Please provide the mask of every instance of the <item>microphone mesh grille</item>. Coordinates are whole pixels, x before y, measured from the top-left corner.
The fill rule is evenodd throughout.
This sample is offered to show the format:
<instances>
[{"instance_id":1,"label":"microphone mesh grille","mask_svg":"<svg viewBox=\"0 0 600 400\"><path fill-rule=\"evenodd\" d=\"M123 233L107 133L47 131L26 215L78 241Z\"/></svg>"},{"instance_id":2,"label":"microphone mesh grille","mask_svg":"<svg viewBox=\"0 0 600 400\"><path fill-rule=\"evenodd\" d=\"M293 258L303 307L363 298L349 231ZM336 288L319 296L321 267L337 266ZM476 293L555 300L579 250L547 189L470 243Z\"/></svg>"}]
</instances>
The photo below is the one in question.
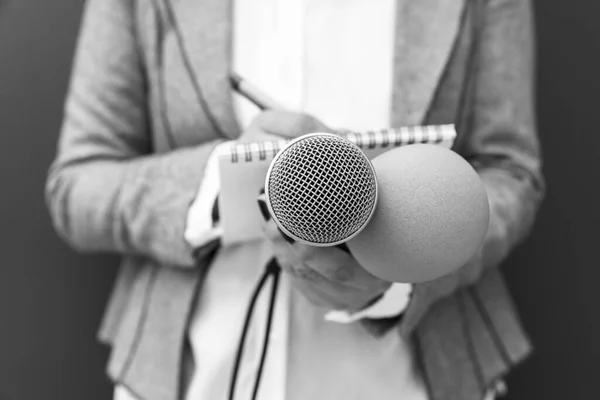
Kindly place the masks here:
<instances>
[{"instance_id":1,"label":"microphone mesh grille","mask_svg":"<svg viewBox=\"0 0 600 400\"><path fill-rule=\"evenodd\" d=\"M272 212L276 221L295 238L310 243L324 245L342 242L361 230L368 222L376 204L377 194L376 177L370 162L361 150L347 139L332 135L310 135L292 143L282 150L273 161L267 182L268 188L267 193Z\"/></svg>"}]
</instances>

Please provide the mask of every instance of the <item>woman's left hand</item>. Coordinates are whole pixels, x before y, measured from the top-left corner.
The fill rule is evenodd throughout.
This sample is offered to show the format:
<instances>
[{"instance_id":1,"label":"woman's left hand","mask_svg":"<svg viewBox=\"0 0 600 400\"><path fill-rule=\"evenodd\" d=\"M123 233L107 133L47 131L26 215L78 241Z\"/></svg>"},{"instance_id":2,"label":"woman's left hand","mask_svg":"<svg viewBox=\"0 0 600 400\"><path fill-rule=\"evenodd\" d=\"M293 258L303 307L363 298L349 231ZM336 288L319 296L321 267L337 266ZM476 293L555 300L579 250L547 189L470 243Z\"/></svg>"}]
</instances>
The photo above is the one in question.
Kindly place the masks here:
<instances>
[{"instance_id":1,"label":"woman's left hand","mask_svg":"<svg viewBox=\"0 0 600 400\"><path fill-rule=\"evenodd\" d=\"M384 281L372 275L359 264L350 253L336 247L318 247L305 245L297 242L290 243L286 240L273 220L267 216L268 220L264 221L263 228L266 239L270 242L276 258L283 271L289 274L293 284L309 301L318 306L334 310L341 310L355 312L367 307L376 300L391 286L390 282Z\"/></svg>"}]
</instances>

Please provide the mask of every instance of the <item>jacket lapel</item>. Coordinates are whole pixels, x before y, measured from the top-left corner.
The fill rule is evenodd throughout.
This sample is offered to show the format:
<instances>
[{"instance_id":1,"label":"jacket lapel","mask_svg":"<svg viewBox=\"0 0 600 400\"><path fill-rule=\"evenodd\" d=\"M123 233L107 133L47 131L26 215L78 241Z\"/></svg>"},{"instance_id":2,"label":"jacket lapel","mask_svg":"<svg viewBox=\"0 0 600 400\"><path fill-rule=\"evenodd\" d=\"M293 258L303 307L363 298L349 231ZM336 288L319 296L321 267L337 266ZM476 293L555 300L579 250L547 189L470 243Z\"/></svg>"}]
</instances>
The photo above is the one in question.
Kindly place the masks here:
<instances>
[{"instance_id":1,"label":"jacket lapel","mask_svg":"<svg viewBox=\"0 0 600 400\"><path fill-rule=\"evenodd\" d=\"M429 108L461 27L462 15L467 0L397 0L394 60L394 71L391 126L397 126L421 124ZM232 0L163 0L172 11L174 21L181 34L190 65L202 96L217 123L228 138L238 137L240 129L233 107L233 96L227 76L231 67L232 35L233 23Z\"/></svg>"},{"instance_id":2,"label":"jacket lapel","mask_svg":"<svg viewBox=\"0 0 600 400\"><path fill-rule=\"evenodd\" d=\"M467 0L397 0L395 55L394 54L394 75L392 100L391 121L392 126L415 125L423 123L431 102L435 94L439 81L448 62L457 37L461 27L462 15Z\"/></svg>"},{"instance_id":3,"label":"jacket lapel","mask_svg":"<svg viewBox=\"0 0 600 400\"><path fill-rule=\"evenodd\" d=\"M212 116L224 135L229 138L235 138L239 135L240 129L233 107L232 91L229 83L228 76L231 66L232 32L233 23L232 0L164 0L165 5L181 35L185 53L188 58L193 80L197 83L196 87L207 106Z\"/></svg>"}]
</instances>

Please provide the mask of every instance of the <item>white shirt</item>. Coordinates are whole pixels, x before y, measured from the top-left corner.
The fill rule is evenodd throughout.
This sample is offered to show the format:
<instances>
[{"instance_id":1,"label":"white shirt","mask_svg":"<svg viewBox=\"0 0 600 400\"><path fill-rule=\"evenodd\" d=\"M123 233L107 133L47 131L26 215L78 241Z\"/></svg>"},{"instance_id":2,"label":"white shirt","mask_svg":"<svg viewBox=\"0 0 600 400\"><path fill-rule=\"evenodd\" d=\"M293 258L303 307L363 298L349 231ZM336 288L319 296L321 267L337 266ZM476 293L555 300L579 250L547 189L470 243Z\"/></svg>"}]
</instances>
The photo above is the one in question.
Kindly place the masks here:
<instances>
[{"instance_id":1,"label":"white shirt","mask_svg":"<svg viewBox=\"0 0 600 400\"><path fill-rule=\"evenodd\" d=\"M395 0L236 0L234 11L234 70L289 109L307 112L333 127L355 129L381 129L389 126L392 82ZM426 400L427 395L413 362L410 346L394 331L376 339L354 320L362 318L388 317L402 312L409 300L410 285L395 284L378 303L355 315L316 308L291 287L289 280L282 274L277 298L269 350L259 392L258 400L343 399L386 399ZM264 241L243 245L243 250L219 253L204 282L190 326L189 337L196 366L187 391L186 400L226 400L235 354L251 292L272 253ZM264 287L256 305L237 382L236 400L250 400L263 341L270 283ZM209 163L197 198L188 215L187 241L199 245L221 233L212 227L209 217L212 204L218 190L218 174L215 155ZM242 126L246 126L259 112L254 105L239 96L235 105ZM133 398L124 388L116 387L115 400L128 400Z\"/></svg>"}]
</instances>

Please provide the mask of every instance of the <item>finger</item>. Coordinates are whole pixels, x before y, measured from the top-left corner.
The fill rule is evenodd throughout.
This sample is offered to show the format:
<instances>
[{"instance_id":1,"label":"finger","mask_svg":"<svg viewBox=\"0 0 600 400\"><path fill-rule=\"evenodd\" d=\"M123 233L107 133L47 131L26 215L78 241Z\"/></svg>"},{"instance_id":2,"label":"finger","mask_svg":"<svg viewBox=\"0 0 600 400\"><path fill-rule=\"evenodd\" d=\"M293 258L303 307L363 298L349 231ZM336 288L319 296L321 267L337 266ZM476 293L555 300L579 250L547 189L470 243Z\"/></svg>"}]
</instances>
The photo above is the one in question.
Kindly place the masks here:
<instances>
[{"instance_id":1,"label":"finger","mask_svg":"<svg viewBox=\"0 0 600 400\"><path fill-rule=\"evenodd\" d=\"M340 309L345 307L341 292L333 290L325 280L318 282L310 281L292 274L290 281L294 287L298 290L310 301L314 304L324 307L327 307L336 309Z\"/></svg>"},{"instance_id":2,"label":"finger","mask_svg":"<svg viewBox=\"0 0 600 400\"><path fill-rule=\"evenodd\" d=\"M332 130L315 118L306 114L299 113L283 110L267 110L256 117L250 125L253 129L258 129L273 134L291 138L295 138L309 133L322 132L332 132Z\"/></svg>"},{"instance_id":3,"label":"finger","mask_svg":"<svg viewBox=\"0 0 600 400\"><path fill-rule=\"evenodd\" d=\"M280 136L278 136L255 127L249 127L241 134L237 140L237 142L242 144L247 143L251 143L261 141L269 141L280 140L283 138Z\"/></svg>"},{"instance_id":4,"label":"finger","mask_svg":"<svg viewBox=\"0 0 600 400\"><path fill-rule=\"evenodd\" d=\"M366 303L371 296L371 294L364 293L354 288L349 287L332 282L321 277L321 280L313 281L305 279L296 275L292 275L291 283L310 300L333 309L346 309L361 306Z\"/></svg>"},{"instance_id":5,"label":"finger","mask_svg":"<svg viewBox=\"0 0 600 400\"><path fill-rule=\"evenodd\" d=\"M344 309L346 306L344 301L330 292L327 292L315 287L309 283L300 279L292 279L292 286L296 288L302 295L315 305L323 308L334 309Z\"/></svg>"},{"instance_id":6,"label":"finger","mask_svg":"<svg viewBox=\"0 0 600 400\"><path fill-rule=\"evenodd\" d=\"M290 280L294 289L301 293L302 296L306 298L309 302L318 307L325 308L332 308L339 309L341 306L336 303L339 303L338 301L334 301L336 305L331 305L332 301L328 299L321 296L319 292L312 290L307 283L299 279L297 279L292 276Z\"/></svg>"},{"instance_id":7,"label":"finger","mask_svg":"<svg viewBox=\"0 0 600 400\"><path fill-rule=\"evenodd\" d=\"M303 260L307 266L317 271L328 280L361 290L370 291L385 286L387 283L372 275L359 264L349 253L334 247L319 248L308 246L299 245L293 247L297 257Z\"/></svg>"},{"instance_id":8,"label":"finger","mask_svg":"<svg viewBox=\"0 0 600 400\"><path fill-rule=\"evenodd\" d=\"M350 254L336 247L318 247L306 245L297 242L292 245L288 243L283 243L285 236L281 234L275 223L270 222L264 226L265 235L274 245L284 247L286 252L295 268L308 268L314 271L327 280L348 286L356 289L368 291L377 290L390 284L367 272ZM304 272L305 277L310 276L308 272Z\"/></svg>"},{"instance_id":9,"label":"finger","mask_svg":"<svg viewBox=\"0 0 600 400\"><path fill-rule=\"evenodd\" d=\"M336 247L322 248L295 243L283 233L270 216L263 193L256 198L260 211L265 221L262 226L265 236L271 243L275 256L281 264L288 264L294 269L293 273L302 278L313 281L323 279L357 289L367 291L378 290L384 287L387 283L375 277L367 271L347 252ZM286 269L286 265L281 267Z\"/></svg>"}]
</instances>

